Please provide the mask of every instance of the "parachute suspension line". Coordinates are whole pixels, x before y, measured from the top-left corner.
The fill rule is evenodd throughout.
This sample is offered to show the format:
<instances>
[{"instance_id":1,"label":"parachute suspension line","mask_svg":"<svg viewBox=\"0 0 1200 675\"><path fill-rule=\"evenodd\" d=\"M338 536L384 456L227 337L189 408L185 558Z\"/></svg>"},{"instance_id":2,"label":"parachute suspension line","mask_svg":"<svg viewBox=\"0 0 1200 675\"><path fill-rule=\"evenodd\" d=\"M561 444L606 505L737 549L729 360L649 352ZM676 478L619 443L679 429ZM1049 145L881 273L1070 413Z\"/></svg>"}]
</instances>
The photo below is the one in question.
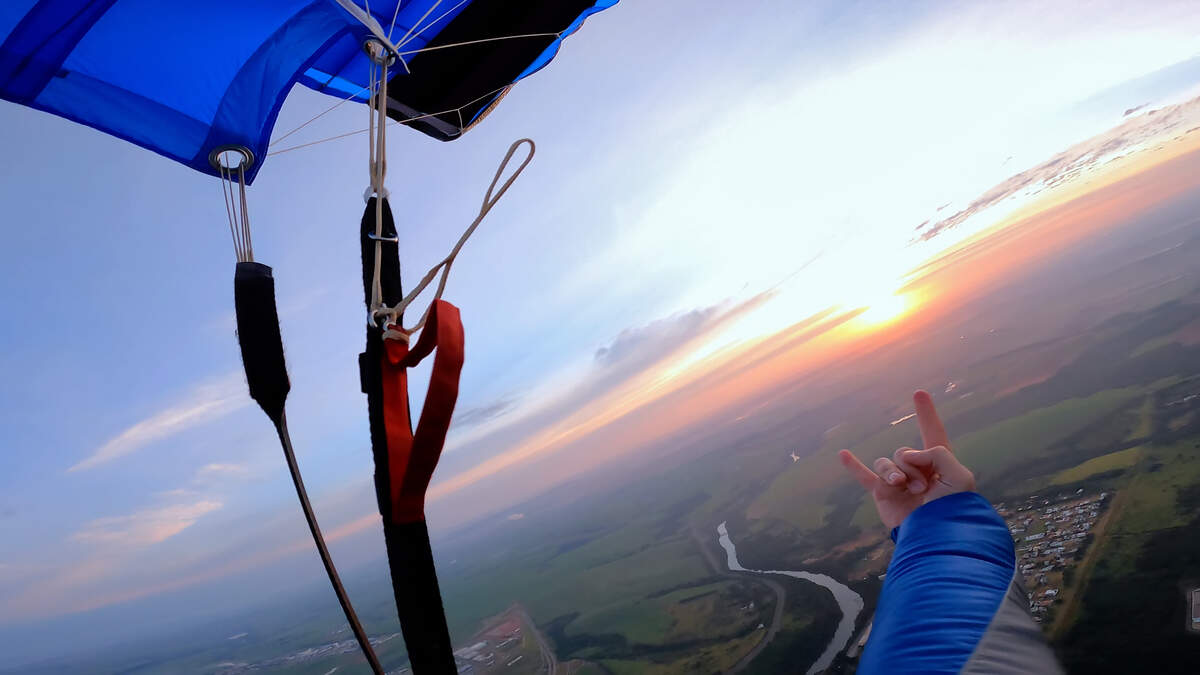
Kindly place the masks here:
<instances>
[{"instance_id":1,"label":"parachute suspension line","mask_svg":"<svg viewBox=\"0 0 1200 675\"><path fill-rule=\"evenodd\" d=\"M535 143L531 139L525 138L512 143L498 167L486 193L477 216L460 237L448 255L430 269L412 290L394 307L380 307L372 311L370 319L373 324L382 320L385 339L397 339L407 342L412 334L422 329L429 317L431 309L443 295L452 265L464 245L490 211L499 201L531 161L536 151ZM401 318L406 309L432 282L441 272L433 299L416 324L409 329L400 325ZM528 145L528 154L504 182L500 182L511 160L522 145ZM375 270L379 269L380 259L377 252ZM379 242L377 238L375 251L379 251ZM379 290L377 285L372 295ZM375 280L378 285L378 273Z\"/></svg>"},{"instance_id":2,"label":"parachute suspension line","mask_svg":"<svg viewBox=\"0 0 1200 675\"><path fill-rule=\"evenodd\" d=\"M405 34L401 39L400 44L404 43L418 26L440 5L442 0L436 0L436 1ZM388 37L390 39L395 28L395 23L397 19L401 2L397 2L389 28Z\"/></svg>"},{"instance_id":3,"label":"parachute suspension line","mask_svg":"<svg viewBox=\"0 0 1200 675\"><path fill-rule=\"evenodd\" d=\"M392 119L387 120L389 126L401 125L427 118L435 117L452 113L458 113L462 122L461 113L462 109L471 105L481 100L502 92L507 93L514 85L510 83L499 87L465 103L461 106L431 113L427 113L407 118L401 121ZM268 156L273 156L356 135L369 132L370 128L364 128L349 132L288 147L268 153Z\"/></svg>"},{"instance_id":4,"label":"parachute suspension line","mask_svg":"<svg viewBox=\"0 0 1200 675\"><path fill-rule=\"evenodd\" d=\"M333 0L371 32L373 37L369 38L369 42L374 42L384 49L391 58L399 60L405 71L409 72L407 64L404 59L399 57L398 51L380 24L369 12L369 6L366 12L352 0Z\"/></svg>"},{"instance_id":5,"label":"parachute suspension line","mask_svg":"<svg viewBox=\"0 0 1200 675\"><path fill-rule=\"evenodd\" d=\"M372 237L374 241L374 260L370 306L372 312L383 306L381 286L383 207L388 194L385 186L386 172L386 146L388 66L393 57L378 43L369 40L365 47L371 59L370 76L371 96L369 110L368 143L369 151L368 156L370 184L364 198L369 201L371 196L375 195L375 230Z\"/></svg>"},{"instance_id":6,"label":"parachute suspension line","mask_svg":"<svg viewBox=\"0 0 1200 675\"><path fill-rule=\"evenodd\" d=\"M254 258L250 229L245 176L245 171L253 161L253 157L248 149L241 147L226 146L214 150L210 157L210 161L218 170L237 262L252 262ZM232 160L237 160L236 165L232 164Z\"/></svg>"},{"instance_id":7,"label":"parachute suspension line","mask_svg":"<svg viewBox=\"0 0 1200 675\"><path fill-rule=\"evenodd\" d=\"M331 112L357 97L361 94L370 90L370 86L368 85L360 88L345 98L292 129L271 141L268 147L272 147L292 135L314 122L318 119Z\"/></svg>"},{"instance_id":8,"label":"parachute suspension line","mask_svg":"<svg viewBox=\"0 0 1200 675\"><path fill-rule=\"evenodd\" d=\"M431 47L402 51L397 52L399 56L404 57L426 52L490 42L519 39L549 37L560 38L562 33L549 32L544 33L535 33L485 38L467 41L437 45Z\"/></svg>"},{"instance_id":9,"label":"parachute suspension line","mask_svg":"<svg viewBox=\"0 0 1200 675\"><path fill-rule=\"evenodd\" d=\"M435 25L467 3L470 0L460 0L458 3L438 16L435 20L417 30L421 23L419 20L411 30L397 43L397 47L401 47L418 38L428 28Z\"/></svg>"}]
</instances>

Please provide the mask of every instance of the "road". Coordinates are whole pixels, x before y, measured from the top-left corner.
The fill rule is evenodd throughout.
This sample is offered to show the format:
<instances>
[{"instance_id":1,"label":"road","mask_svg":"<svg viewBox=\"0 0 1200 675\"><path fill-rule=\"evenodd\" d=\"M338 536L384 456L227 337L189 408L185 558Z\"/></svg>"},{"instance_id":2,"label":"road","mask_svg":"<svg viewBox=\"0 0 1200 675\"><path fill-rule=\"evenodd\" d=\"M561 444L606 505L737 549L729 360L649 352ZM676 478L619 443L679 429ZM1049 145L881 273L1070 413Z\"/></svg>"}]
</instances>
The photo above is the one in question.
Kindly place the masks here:
<instances>
[{"instance_id":1,"label":"road","mask_svg":"<svg viewBox=\"0 0 1200 675\"><path fill-rule=\"evenodd\" d=\"M516 604L516 610L522 621L537 643L546 672L550 675L557 675L558 663L553 650L550 646L532 618L522 605Z\"/></svg>"},{"instance_id":2,"label":"road","mask_svg":"<svg viewBox=\"0 0 1200 675\"><path fill-rule=\"evenodd\" d=\"M1124 507L1129 490L1125 489L1116 492L1111 498L1106 510L1091 531L1093 537L1091 545L1080 564L1076 566L1074 583L1066 590L1067 598L1057 609L1055 618L1049 630L1052 639L1062 638L1073 622L1089 583L1092 571L1101 555L1101 551L1107 549L1109 542L1105 539L1110 524L1114 522Z\"/></svg>"},{"instance_id":3,"label":"road","mask_svg":"<svg viewBox=\"0 0 1200 675\"><path fill-rule=\"evenodd\" d=\"M762 652L778 632L782 624L782 618L786 597L786 590L779 582L761 577L753 577L753 581L766 584L775 595L776 601L773 615L762 639L741 659L731 668L727 672L731 674L739 672L748 666L757 655ZM752 575L731 572L725 565L721 564L697 529L693 526L690 531L709 567L715 573L727 577L744 579Z\"/></svg>"}]
</instances>

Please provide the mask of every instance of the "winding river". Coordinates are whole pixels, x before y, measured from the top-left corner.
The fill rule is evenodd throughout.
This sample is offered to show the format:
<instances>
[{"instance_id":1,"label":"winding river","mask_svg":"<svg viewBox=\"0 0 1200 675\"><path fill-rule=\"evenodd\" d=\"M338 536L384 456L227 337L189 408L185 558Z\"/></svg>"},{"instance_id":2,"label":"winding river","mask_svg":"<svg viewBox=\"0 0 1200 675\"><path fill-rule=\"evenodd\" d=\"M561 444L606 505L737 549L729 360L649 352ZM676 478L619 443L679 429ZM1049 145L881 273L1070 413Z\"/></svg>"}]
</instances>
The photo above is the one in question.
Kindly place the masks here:
<instances>
[{"instance_id":1,"label":"winding river","mask_svg":"<svg viewBox=\"0 0 1200 675\"><path fill-rule=\"evenodd\" d=\"M739 563L735 546L730 537L724 521L717 528L720 544L727 554L728 566L731 571L773 575L781 575L806 580L824 587L832 593L843 613L833 637L821 655L809 669L806 675L812 675L829 667L838 653L844 648L852 636L856 619L864 606L863 598L847 586L827 575L802 571L766 570L754 570L746 569Z\"/></svg>"}]
</instances>

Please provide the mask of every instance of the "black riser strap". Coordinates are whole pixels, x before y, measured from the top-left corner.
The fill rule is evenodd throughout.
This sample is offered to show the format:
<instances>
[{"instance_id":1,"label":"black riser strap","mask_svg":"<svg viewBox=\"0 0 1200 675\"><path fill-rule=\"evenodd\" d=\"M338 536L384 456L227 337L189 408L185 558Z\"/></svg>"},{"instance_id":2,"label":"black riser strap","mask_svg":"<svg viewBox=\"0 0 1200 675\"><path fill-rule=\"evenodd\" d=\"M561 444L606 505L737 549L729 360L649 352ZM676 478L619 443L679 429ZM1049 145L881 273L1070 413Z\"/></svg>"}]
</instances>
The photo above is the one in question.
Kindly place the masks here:
<instances>
[{"instance_id":1,"label":"black riser strap","mask_svg":"<svg viewBox=\"0 0 1200 675\"><path fill-rule=\"evenodd\" d=\"M290 385L285 362L276 303L272 270L269 266L255 262L239 262L236 267L234 285L238 337L250 395L277 425L282 417Z\"/></svg>"},{"instance_id":2,"label":"black riser strap","mask_svg":"<svg viewBox=\"0 0 1200 675\"><path fill-rule=\"evenodd\" d=\"M384 535L398 615L414 675L438 675L457 672L455 664L426 524L422 521L398 525L391 523L390 485L387 436L384 418L381 364L383 357L382 331L375 326L367 330L366 347L359 361L362 390L367 396L377 502L384 520ZM397 243L385 240L381 245L381 301L390 306L402 299ZM375 203L373 197L366 206L361 223L361 231L364 295L369 307L373 280L376 241L367 236L375 234ZM383 206L382 238L387 239L397 236L390 207L385 199Z\"/></svg>"},{"instance_id":3,"label":"black riser strap","mask_svg":"<svg viewBox=\"0 0 1200 675\"><path fill-rule=\"evenodd\" d=\"M457 672L443 606L426 521L417 521L409 523L385 525L385 538L400 622L413 672L419 675Z\"/></svg>"},{"instance_id":4,"label":"black riser strap","mask_svg":"<svg viewBox=\"0 0 1200 675\"><path fill-rule=\"evenodd\" d=\"M382 675L384 671L352 606L338 575L308 498L291 442L285 415L285 405L290 386L285 363L271 267L255 262L238 262L235 273L235 304L239 342L250 394L274 423L303 513L321 560L348 622L373 673Z\"/></svg>"}]
</instances>

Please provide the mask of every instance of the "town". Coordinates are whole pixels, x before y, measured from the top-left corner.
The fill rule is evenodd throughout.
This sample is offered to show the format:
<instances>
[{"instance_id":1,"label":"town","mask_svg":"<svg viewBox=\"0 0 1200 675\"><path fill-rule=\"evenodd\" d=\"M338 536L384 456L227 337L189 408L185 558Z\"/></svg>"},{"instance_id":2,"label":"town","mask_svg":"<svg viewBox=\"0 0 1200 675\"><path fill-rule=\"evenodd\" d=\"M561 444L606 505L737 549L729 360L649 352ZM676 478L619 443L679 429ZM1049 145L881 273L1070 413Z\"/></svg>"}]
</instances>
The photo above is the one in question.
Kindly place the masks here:
<instances>
[{"instance_id":1,"label":"town","mask_svg":"<svg viewBox=\"0 0 1200 675\"><path fill-rule=\"evenodd\" d=\"M514 604L501 613L485 622L484 628L473 637L469 644L458 649L454 653L457 671L462 674L481 675L492 673L503 673L507 675L532 675L536 673L565 674L575 672L583 662L571 662L559 664L547 639L537 629L532 619L521 605Z\"/></svg>"},{"instance_id":2,"label":"town","mask_svg":"<svg viewBox=\"0 0 1200 675\"><path fill-rule=\"evenodd\" d=\"M1063 592L1073 579L1074 565L1082 559L1093 539L1093 530L1111 498L1107 491L1088 497L1081 488L1073 494L1060 494L1055 496L1031 495L1010 506L1004 503L995 504L997 511L1004 519L1013 537L1018 559L1018 565L1026 586L1030 610L1035 620L1042 624L1050 618L1052 609L1062 598Z\"/></svg>"},{"instance_id":3,"label":"town","mask_svg":"<svg viewBox=\"0 0 1200 675\"><path fill-rule=\"evenodd\" d=\"M521 624L518 618L508 618L482 633L478 641L454 652L458 673L472 673L478 665L486 671L496 666L498 662L505 667L511 667L521 662L525 655L518 653L508 653L518 651L521 646Z\"/></svg>"}]
</instances>

